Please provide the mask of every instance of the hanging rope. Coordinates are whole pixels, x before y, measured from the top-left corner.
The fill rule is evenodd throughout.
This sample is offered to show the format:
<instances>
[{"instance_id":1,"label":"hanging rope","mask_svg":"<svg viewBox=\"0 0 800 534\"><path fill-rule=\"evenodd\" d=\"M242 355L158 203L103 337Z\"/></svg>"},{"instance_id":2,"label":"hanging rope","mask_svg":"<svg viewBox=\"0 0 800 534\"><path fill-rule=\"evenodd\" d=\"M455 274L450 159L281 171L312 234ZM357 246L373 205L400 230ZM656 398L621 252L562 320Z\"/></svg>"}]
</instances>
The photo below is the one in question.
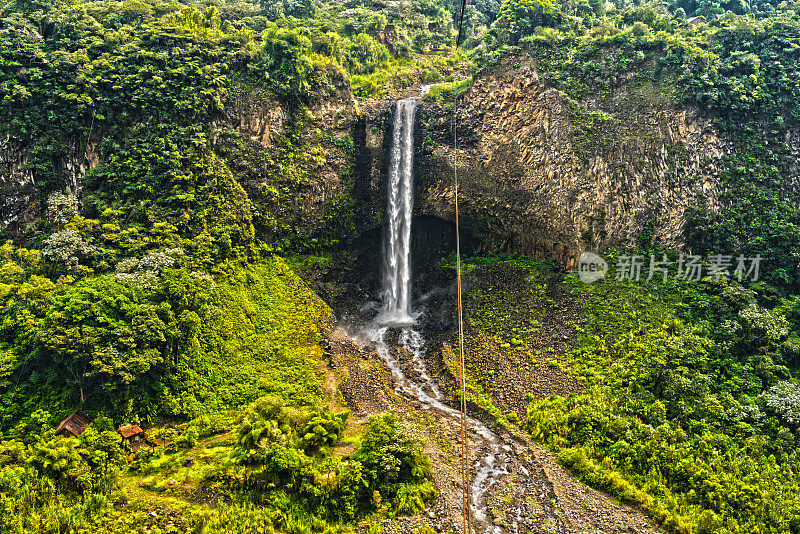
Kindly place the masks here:
<instances>
[{"instance_id":1,"label":"hanging rope","mask_svg":"<svg viewBox=\"0 0 800 534\"><path fill-rule=\"evenodd\" d=\"M458 32L456 44L456 51L460 45L461 37L462 36L463 20L465 12L466 4L466 0L462 0L461 5L461 9L459 19Z\"/></svg>"},{"instance_id":2,"label":"hanging rope","mask_svg":"<svg viewBox=\"0 0 800 534\"><path fill-rule=\"evenodd\" d=\"M457 121L454 107L454 173L455 195L455 220L456 242L457 300L460 366L461 434L462 448L461 468L462 480L463 517L464 521L463 532L467 534L471 533L468 487L469 483L467 433L466 416L467 412L466 401L465 367L464 346L463 317L461 270L459 221L458 194L457 149L457 136L456 131Z\"/></svg>"},{"instance_id":3,"label":"hanging rope","mask_svg":"<svg viewBox=\"0 0 800 534\"><path fill-rule=\"evenodd\" d=\"M463 316L461 269L458 192L459 188L458 173L458 147L457 124L457 113L458 97L455 98L453 108L453 126L454 148L453 169L454 167L456 254L457 295L458 331L459 339L460 375L461 427L462 454L461 460L462 492L463 534L471 534L471 526L468 488L469 484L468 459L467 427L466 422L467 415L465 371ZM466 6L466 0L462 0L456 45L457 51L461 41L463 20Z\"/></svg>"}]
</instances>

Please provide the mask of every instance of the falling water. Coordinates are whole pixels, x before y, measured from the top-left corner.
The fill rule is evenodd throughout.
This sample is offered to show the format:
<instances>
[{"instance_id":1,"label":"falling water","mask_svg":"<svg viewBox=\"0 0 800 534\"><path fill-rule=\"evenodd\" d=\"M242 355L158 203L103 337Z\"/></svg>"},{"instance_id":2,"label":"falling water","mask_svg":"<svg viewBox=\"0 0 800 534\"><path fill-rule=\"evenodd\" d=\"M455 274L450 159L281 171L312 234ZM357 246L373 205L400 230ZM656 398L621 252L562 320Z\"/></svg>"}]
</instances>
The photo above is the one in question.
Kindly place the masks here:
<instances>
[{"instance_id":1,"label":"falling water","mask_svg":"<svg viewBox=\"0 0 800 534\"><path fill-rule=\"evenodd\" d=\"M385 244L383 274L383 308L379 317L380 322L390 324L413 324L410 307L410 291L411 269L410 265L411 245L411 221L413 205L413 184L414 120L419 98L408 98L397 102L388 176L387 207L388 217Z\"/></svg>"},{"instance_id":2,"label":"falling water","mask_svg":"<svg viewBox=\"0 0 800 534\"><path fill-rule=\"evenodd\" d=\"M414 327L419 314L411 310L411 278L410 259L411 217L413 205L413 135L415 113L420 99L431 87L426 85L419 97L397 101L388 179L387 206L388 217L384 254L382 300L381 311L372 323L365 327L360 337L361 341L371 343L388 366L395 381L396 392L419 402L423 408L436 410L443 415L460 421L460 412L444 403L444 397L428 373L424 361L425 339ZM487 522L485 495L499 477L509 473L508 468L513 450L487 427L473 418L468 418L467 423L470 432L478 437L484 449L479 460L474 464L475 472L470 489L470 505L473 519L483 527L486 534L504 533L503 529ZM413 381L406 376L385 339L391 327L401 327L397 343L411 355L411 362L418 379ZM516 521L512 521L511 532L518 532Z\"/></svg>"}]
</instances>

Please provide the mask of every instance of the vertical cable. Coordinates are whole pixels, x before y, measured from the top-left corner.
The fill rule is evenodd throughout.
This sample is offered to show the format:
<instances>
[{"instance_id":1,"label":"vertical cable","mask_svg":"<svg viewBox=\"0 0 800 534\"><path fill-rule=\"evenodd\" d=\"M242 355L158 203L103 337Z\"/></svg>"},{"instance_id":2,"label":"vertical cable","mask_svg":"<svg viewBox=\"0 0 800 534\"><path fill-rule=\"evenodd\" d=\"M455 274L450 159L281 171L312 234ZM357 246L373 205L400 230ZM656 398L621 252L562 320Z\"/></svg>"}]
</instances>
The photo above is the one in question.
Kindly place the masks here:
<instances>
[{"instance_id":1,"label":"vertical cable","mask_svg":"<svg viewBox=\"0 0 800 534\"><path fill-rule=\"evenodd\" d=\"M459 341L459 353L461 374L460 379L461 423L462 456L461 460L463 525L462 532L466 534L471 534L470 510L468 489L469 485L467 432L466 417L467 413L466 396L463 314L461 267L458 193L459 189L458 170L458 151L457 118L458 96L456 96L453 106L453 127L454 149L453 165L454 171L454 185L456 248L457 306ZM463 21L467 0L462 0L455 49L458 50L462 35Z\"/></svg>"},{"instance_id":2,"label":"vertical cable","mask_svg":"<svg viewBox=\"0 0 800 534\"><path fill-rule=\"evenodd\" d=\"M462 34L463 20L465 12L466 4L466 0L462 0L459 20L458 27L458 31L456 45L457 50L460 45Z\"/></svg>"},{"instance_id":3,"label":"vertical cable","mask_svg":"<svg viewBox=\"0 0 800 534\"><path fill-rule=\"evenodd\" d=\"M457 283L457 306L459 341L459 350L461 374L460 380L462 459L461 457L462 482L463 532L467 534L471 533L468 487L469 478L468 471L468 456L466 415L467 411L466 404L465 366L462 291L461 268L458 190L459 192L458 170L457 98L454 102L453 130L454 142L454 155L453 166L454 170L455 204L456 259Z\"/></svg>"}]
</instances>

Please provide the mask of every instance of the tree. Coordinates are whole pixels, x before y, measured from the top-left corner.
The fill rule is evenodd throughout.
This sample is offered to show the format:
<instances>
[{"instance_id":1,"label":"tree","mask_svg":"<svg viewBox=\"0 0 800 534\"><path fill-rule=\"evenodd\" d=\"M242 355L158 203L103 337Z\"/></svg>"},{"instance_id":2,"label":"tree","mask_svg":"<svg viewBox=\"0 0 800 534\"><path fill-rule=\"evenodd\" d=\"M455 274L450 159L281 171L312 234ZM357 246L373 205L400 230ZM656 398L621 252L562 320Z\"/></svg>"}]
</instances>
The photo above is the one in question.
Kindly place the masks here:
<instances>
[{"instance_id":1,"label":"tree","mask_svg":"<svg viewBox=\"0 0 800 534\"><path fill-rule=\"evenodd\" d=\"M85 279L56 294L40 326L41 330L40 342L45 354L69 376L78 387L82 403L90 396L97 403L109 402L123 413L132 408L126 404L134 397L145 397L141 401L146 402L150 387L165 370L163 353L174 334L168 326L173 320L167 308L149 304L141 292L137 293L114 281L113 275Z\"/></svg>"},{"instance_id":2,"label":"tree","mask_svg":"<svg viewBox=\"0 0 800 534\"><path fill-rule=\"evenodd\" d=\"M537 26L554 26L560 21L560 13L552 0L503 0L500 16L496 24L508 33L511 42L515 43L524 36L532 34Z\"/></svg>"},{"instance_id":3,"label":"tree","mask_svg":"<svg viewBox=\"0 0 800 534\"><path fill-rule=\"evenodd\" d=\"M709 20L713 20L715 15L724 13L724 10L721 6L719 1L715 0L699 0L699 4L696 13L698 16L702 16Z\"/></svg>"},{"instance_id":4,"label":"tree","mask_svg":"<svg viewBox=\"0 0 800 534\"><path fill-rule=\"evenodd\" d=\"M254 68L263 78L266 83L284 97L303 100L308 88L307 78L313 67L307 55L311 52L311 40L298 29L288 29L272 26L264 36L264 42Z\"/></svg>"},{"instance_id":5,"label":"tree","mask_svg":"<svg viewBox=\"0 0 800 534\"><path fill-rule=\"evenodd\" d=\"M306 18L310 18L314 16L316 9L313 0L260 0L260 4L265 15L272 20L275 20L287 17Z\"/></svg>"},{"instance_id":6,"label":"tree","mask_svg":"<svg viewBox=\"0 0 800 534\"><path fill-rule=\"evenodd\" d=\"M323 411L312 413L308 421L299 433L301 437L300 443L308 453L318 452L321 448L331 446L338 442L345 428L349 413L333 414L327 406Z\"/></svg>"},{"instance_id":7,"label":"tree","mask_svg":"<svg viewBox=\"0 0 800 534\"><path fill-rule=\"evenodd\" d=\"M121 435L117 432L111 419L104 416L99 416L84 431L79 438L82 446L81 451L92 469L98 484L108 487L113 481L119 468L125 463L124 452L122 448L123 440Z\"/></svg>"},{"instance_id":8,"label":"tree","mask_svg":"<svg viewBox=\"0 0 800 534\"><path fill-rule=\"evenodd\" d=\"M70 271L74 270L82 260L86 258L91 252L92 248L87 244L83 238L76 230L66 229L54 233L44 240L44 245L42 249L42 255L48 260L60 268Z\"/></svg>"},{"instance_id":9,"label":"tree","mask_svg":"<svg viewBox=\"0 0 800 534\"><path fill-rule=\"evenodd\" d=\"M240 463L251 464L265 461L264 453L272 444L282 448L294 443L296 435L293 425L297 422L296 415L286 408L285 404L280 398L273 396L264 396L249 406L247 410L238 421L235 456Z\"/></svg>"},{"instance_id":10,"label":"tree","mask_svg":"<svg viewBox=\"0 0 800 534\"><path fill-rule=\"evenodd\" d=\"M47 215L50 220L56 229L60 230L78 214L78 199L73 195L69 195L58 192L49 195L47 203Z\"/></svg>"},{"instance_id":11,"label":"tree","mask_svg":"<svg viewBox=\"0 0 800 534\"><path fill-rule=\"evenodd\" d=\"M781 381L761 395L765 399L767 408L788 424L795 428L800 428L800 384L785 381Z\"/></svg>"},{"instance_id":12,"label":"tree","mask_svg":"<svg viewBox=\"0 0 800 534\"><path fill-rule=\"evenodd\" d=\"M370 419L369 427L362 438L362 442L354 458L362 463L371 489L382 489L385 485L406 482L418 482L422 480L429 474L430 462L422 453L416 445L415 439L399 427L399 419L395 413L380 417L374 417Z\"/></svg>"},{"instance_id":13,"label":"tree","mask_svg":"<svg viewBox=\"0 0 800 534\"><path fill-rule=\"evenodd\" d=\"M363 32L352 37L347 47L347 53L345 57L345 65L350 72L361 74L370 74L382 66L390 59L391 55L386 47L379 43L371 36Z\"/></svg>"}]
</instances>

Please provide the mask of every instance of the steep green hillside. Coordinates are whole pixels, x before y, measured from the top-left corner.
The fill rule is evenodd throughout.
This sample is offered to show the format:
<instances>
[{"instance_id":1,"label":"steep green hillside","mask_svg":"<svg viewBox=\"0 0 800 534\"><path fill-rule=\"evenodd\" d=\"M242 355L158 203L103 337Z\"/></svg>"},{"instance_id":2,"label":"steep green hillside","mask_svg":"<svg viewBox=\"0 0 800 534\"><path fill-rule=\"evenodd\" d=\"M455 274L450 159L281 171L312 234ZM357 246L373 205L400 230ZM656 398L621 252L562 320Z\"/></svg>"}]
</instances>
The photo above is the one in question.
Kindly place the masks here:
<instances>
[{"instance_id":1,"label":"steep green hillside","mask_svg":"<svg viewBox=\"0 0 800 534\"><path fill-rule=\"evenodd\" d=\"M209 407L219 409L247 405L263 394L274 394L297 406L317 406L323 401L321 364L324 354L319 344L322 339L322 329L333 320L331 311L281 259L274 258L264 263L257 264L225 277L219 285L218 305L207 323L200 326L195 353L189 353L194 362L185 381L197 403L196 414Z\"/></svg>"},{"instance_id":2,"label":"steep green hillside","mask_svg":"<svg viewBox=\"0 0 800 534\"><path fill-rule=\"evenodd\" d=\"M279 257L242 267L228 266L215 282L210 276L164 265L161 271L137 271L139 287L128 277L103 276L33 288L47 279L32 274L6 297L6 306L27 317L16 330L15 344L5 346L4 440L0 442L0 530L13 532L124 531L141 528L171 532L196 532L211 528L242 532L349 532L349 526L328 526L375 517L417 513L436 492L428 480L429 462L394 416L372 418L362 438L359 427L348 428L348 413L323 389L325 378L321 331L330 325L332 312ZM79 439L53 435L54 424L76 407L96 417ZM130 455L113 423L132 420L144 423L151 444ZM5 246L4 272L23 273L16 261L28 252ZM35 357L21 357L30 341ZM5 316L5 328L15 327L16 318ZM86 369L76 379L74 369Z\"/></svg>"},{"instance_id":3,"label":"steep green hillside","mask_svg":"<svg viewBox=\"0 0 800 534\"><path fill-rule=\"evenodd\" d=\"M798 415L798 363L797 298L781 299L759 286L712 280L635 283L611 279L584 285L575 274L563 275L539 263L507 256L469 258L465 270L469 289L466 306L467 399L510 428L519 423L531 436L558 454L559 460L589 485L606 490L624 502L640 505L661 524L680 533L796 532L800 516L797 442L800 431ZM442 354L450 374L458 377L458 367L447 344Z\"/></svg>"},{"instance_id":4,"label":"steep green hillside","mask_svg":"<svg viewBox=\"0 0 800 534\"><path fill-rule=\"evenodd\" d=\"M61 278L55 283L35 273L25 274L17 259L31 252L5 246L4 272L18 274L17 286L6 285L4 324L10 340L4 343L4 426L6 430L37 408L45 408L56 416L77 408L107 413L116 419L133 417L148 420L164 415L191 416L246 405L265 393L276 394L301 406L312 406L322 401L320 369L320 329L331 320L331 312L278 257L244 268L230 265L217 283L211 276L177 266L179 259L167 256L147 255L134 272L75 279Z\"/></svg>"},{"instance_id":5,"label":"steep green hillside","mask_svg":"<svg viewBox=\"0 0 800 534\"><path fill-rule=\"evenodd\" d=\"M610 281L589 287L571 278L574 295L582 301L585 320L577 329L577 343L565 361L586 388L567 397L555 397L530 406L525 424L533 435L558 451L560 459L591 484L607 489L624 499L640 504L662 523L680 532L794 532L798 528L797 421L798 336L794 322L795 299L775 301L769 294L733 283L677 283L638 285Z\"/></svg>"}]
</instances>

